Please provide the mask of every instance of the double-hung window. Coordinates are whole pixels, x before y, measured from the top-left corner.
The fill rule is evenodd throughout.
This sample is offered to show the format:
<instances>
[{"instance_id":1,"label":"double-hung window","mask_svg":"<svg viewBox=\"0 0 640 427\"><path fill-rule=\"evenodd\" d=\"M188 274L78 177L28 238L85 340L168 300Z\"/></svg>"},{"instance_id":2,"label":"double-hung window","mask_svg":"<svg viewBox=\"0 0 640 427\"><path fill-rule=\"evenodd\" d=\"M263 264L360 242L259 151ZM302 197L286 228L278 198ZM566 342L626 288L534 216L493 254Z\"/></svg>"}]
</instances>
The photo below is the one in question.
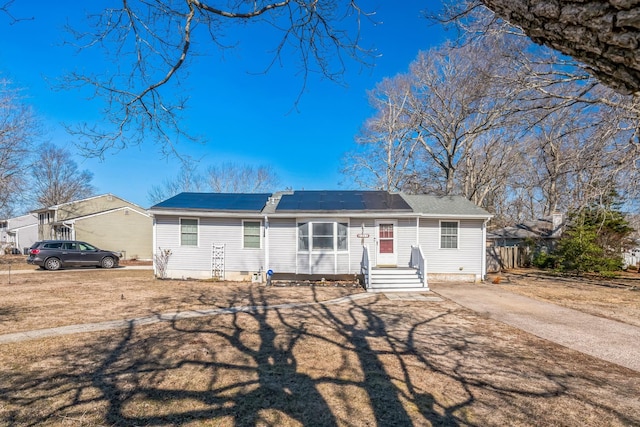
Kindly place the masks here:
<instances>
[{"instance_id":1,"label":"double-hung window","mask_svg":"<svg viewBox=\"0 0 640 427\"><path fill-rule=\"evenodd\" d=\"M243 248L248 249L259 249L261 246L261 221L243 221Z\"/></svg>"},{"instance_id":2,"label":"double-hung window","mask_svg":"<svg viewBox=\"0 0 640 427\"><path fill-rule=\"evenodd\" d=\"M181 246L198 246L198 219L192 219L182 218L180 220L181 242Z\"/></svg>"},{"instance_id":3,"label":"double-hung window","mask_svg":"<svg viewBox=\"0 0 640 427\"><path fill-rule=\"evenodd\" d=\"M298 251L310 251L314 252L331 251L348 251L348 223L324 221L310 221L298 223Z\"/></svg>"},{"instance_id":4,"label":"double-hung window","mask_svg":"<svg viewBox=\"0 0 640 427\"><path fill-rule=\"evenodd\" d=\"M440 221L440 249L458 249L458 237L459 223L456 221Z\"/></svg>"}]
</instances>

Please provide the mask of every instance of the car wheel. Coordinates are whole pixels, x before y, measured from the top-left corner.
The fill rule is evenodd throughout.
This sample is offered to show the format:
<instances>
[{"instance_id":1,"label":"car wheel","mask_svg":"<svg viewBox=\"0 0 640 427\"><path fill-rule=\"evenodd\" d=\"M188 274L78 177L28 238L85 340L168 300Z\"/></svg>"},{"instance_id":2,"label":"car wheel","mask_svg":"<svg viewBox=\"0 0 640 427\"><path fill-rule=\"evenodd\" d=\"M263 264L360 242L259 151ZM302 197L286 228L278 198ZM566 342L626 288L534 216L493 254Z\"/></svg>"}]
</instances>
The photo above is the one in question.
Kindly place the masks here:
<instances>
[{"instance_id":1,"label":"car wheel","mask_svg":"<svg viewBox=\"0 0 640 427\"><path fill-rule=\"evenodd\" d=\"M46 260L45 263L44 267L48 270L53 271L57 270L61 267L61 263L59 259L53 257Z\"/></svg>"},{"instance_id":2,"label":"car wheel","mask_svg":"<svg viewBox=\"0 0 640 427\"><path fill-rule=\"evenodd\" d=\"M111 257L106 257L102 259L101 263L101 267L104 268L110 268L114 267L115 263L114 259Z\"/></svg>"}]
</instances>

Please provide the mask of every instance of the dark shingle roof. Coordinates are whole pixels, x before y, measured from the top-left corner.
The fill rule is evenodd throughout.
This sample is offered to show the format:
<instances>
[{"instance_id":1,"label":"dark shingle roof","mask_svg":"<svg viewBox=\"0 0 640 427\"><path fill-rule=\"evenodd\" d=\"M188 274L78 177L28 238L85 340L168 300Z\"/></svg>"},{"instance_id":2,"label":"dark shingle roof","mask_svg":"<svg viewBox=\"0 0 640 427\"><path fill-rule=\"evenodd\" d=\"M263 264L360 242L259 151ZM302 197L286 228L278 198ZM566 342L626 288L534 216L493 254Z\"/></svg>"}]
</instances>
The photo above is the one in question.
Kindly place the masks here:
<instances>
[{"instance_id":1,"label":"dark shingle roof","mask_svg":"<svg viewBox=\"0 0 640 427\"><path fill-rule=\"evenodd\" d=\"M414 212L428 215L441 216L464 216L491 217L490 213L474 204L474 203L461 196L445 196L423 195L412 195L402 194L403 198L409 203Z\"/></svg>"},{"instance_id":2,"label":"dark shingle roof","mask_svg":"<svg viewBox=\"0 0 640 427\"><path fill-rule=\"evenodd\" d=\"M202 210L231 211L254 212L261 212L271 194L267 193L200 193L184 192L151 207L150 209Z\"/></svg>"}]
</instances>

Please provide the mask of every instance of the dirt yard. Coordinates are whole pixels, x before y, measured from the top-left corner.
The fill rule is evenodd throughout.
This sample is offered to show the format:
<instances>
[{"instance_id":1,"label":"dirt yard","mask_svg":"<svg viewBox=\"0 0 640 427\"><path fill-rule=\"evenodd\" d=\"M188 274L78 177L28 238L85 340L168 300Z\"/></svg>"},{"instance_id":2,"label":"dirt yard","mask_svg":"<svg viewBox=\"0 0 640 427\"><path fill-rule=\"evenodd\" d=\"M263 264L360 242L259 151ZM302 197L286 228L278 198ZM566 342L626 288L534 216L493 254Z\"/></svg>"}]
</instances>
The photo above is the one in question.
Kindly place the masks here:
<instances>
[{"instance_id":1,"label":"dirt yard","mask_svg":"<svg viewBox=\"0 0 640 427\"><path fill-rule=\"evenodd\" d=\"M0 425L32 425L277 426L500 425L624 426L640 424L640 374L553 344L464 309L449 301L390 300L382 294L342 304L319 303L362 290L347 286L266 287L261 285L189 281L154 280L150 271L89 269L69 271L0 275L0 334L57 326L131 318L169 312L245 306L254 309L213 316L179 320L106 331L62 336L0 345ZM538 297L588 308L588 298L600 296L560 282L556 285L546 282ZM525 293L541 287L539 282L522 275L510 277L499 286ZM631 317L640 297L640 292L625 290L633 297L615 300ZM281 303L306 303L298 307L264 308Z\"/></svg>"}]
</instances>

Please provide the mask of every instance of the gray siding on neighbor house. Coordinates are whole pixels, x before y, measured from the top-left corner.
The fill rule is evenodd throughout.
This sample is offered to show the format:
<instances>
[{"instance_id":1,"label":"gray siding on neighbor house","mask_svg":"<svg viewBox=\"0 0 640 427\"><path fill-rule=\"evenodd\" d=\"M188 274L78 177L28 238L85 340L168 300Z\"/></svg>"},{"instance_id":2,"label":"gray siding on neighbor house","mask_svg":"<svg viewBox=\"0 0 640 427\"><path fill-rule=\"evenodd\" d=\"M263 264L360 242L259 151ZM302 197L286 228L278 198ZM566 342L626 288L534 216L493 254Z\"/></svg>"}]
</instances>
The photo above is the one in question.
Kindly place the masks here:
<instances>
[{"instance_id":1,"label":"gray siding on neighbor house","mask_svg":"<svg viewBox=\"0 0 640 427\"><path fill-rule=\"evenodd\" d=\"M29 214L21 216L7 219L7 228L0 228L0 243L3 249L17 249L19 253L23 254L25 249L30 248L38 239L38 222L37 215L33 214Z\"/></svg>"},{"instance_id":2,"label":"gray siding on neighbor house","mask_svg":"<svg viewBox=\"0 0 640 427\"><path fill-rule=\"evenodd\" d=\"M446 221L459 221L459 236L457 249L440 249L440 219L420 219L420 245L427 262L427 273L464 274L482 274L483 234L483 220L462 219L458 220L444 220Z\"/></svg>"}]
</instances>

